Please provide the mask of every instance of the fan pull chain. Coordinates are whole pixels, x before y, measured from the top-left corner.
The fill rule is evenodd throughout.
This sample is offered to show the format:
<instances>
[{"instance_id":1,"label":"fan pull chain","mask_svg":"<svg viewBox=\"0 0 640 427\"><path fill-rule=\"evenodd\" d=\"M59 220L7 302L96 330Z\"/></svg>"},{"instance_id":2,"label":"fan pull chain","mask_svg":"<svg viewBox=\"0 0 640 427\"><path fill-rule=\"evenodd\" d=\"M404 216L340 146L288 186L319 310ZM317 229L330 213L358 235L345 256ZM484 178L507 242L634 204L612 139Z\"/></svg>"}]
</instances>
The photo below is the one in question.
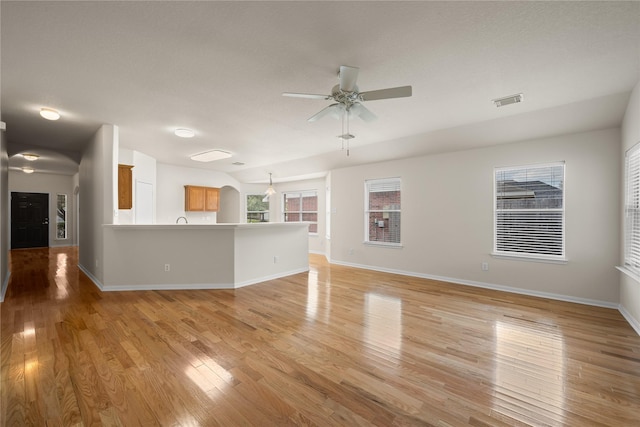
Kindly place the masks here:
<instances>
[{"instance_id":1,"label":"fan pull chain","mask_svg":"<svg viewBox=\"0 0 640 427\"><path fill-rule=\"evenodd\" d=\"M347 120L347 135L350 135L349 122L349 111L347 108L346 112ZM349 139L347 139L347 156L348 158L350 154L349 145Z\"/></svg>"},{"instance_id":2,"label":"fan pull chain","mask_svg":"<svg viewBox=\"0 0 640 427\"><path fill-rule=\"evenodd\" d=\"M341 137L342 145L341 149L343 150L345 149L344 136L345 134L344 129L345 115L344 112L341 118L341 132L342 130Z\"/></svg>"}]
</instances>

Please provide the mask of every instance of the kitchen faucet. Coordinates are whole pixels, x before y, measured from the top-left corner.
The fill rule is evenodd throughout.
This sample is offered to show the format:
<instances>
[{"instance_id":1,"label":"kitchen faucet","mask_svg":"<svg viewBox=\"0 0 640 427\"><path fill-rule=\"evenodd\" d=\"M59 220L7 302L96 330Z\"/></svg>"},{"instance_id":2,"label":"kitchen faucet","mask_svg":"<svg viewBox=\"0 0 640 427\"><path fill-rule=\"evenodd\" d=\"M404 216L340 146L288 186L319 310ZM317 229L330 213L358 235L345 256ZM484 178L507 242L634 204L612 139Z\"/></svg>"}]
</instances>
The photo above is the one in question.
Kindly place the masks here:
<instances>
[{"instance_id":1,"label":"kitchen faucet","mask_svg":"<svg viewBox=\"0 0 640 427\"><path fill-rule=\"evenodd\" d=\"M180 219L184 219L185 220L185 224L188 224L188 221L186 217L182 216L181 216L177 218L176 223L177 224L178 224Z\"/></svg>"}]
</instances>

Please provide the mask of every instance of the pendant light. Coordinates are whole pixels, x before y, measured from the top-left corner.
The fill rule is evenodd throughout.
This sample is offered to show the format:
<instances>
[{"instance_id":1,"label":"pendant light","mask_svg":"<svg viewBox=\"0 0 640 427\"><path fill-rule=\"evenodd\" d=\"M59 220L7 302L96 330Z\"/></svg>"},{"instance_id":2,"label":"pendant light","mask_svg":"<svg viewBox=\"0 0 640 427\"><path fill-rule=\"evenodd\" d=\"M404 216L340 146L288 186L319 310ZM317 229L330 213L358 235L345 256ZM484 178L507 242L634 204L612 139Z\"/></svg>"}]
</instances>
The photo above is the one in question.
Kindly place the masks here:
<instances>
[{"instance_id":1,"label":"pendant light","mask_svg":"<svg viewBox=\"0 0 640 427\"><path fill-rule=\"evenodd\" d=\"M265 196L262 201L265 202L267 202L268 201L270 196L274 195L276 192L274 188L273 189L272 178L272 173L269 173L269 185L266 191L265 192Z\"/></svg>"}]
</instances>

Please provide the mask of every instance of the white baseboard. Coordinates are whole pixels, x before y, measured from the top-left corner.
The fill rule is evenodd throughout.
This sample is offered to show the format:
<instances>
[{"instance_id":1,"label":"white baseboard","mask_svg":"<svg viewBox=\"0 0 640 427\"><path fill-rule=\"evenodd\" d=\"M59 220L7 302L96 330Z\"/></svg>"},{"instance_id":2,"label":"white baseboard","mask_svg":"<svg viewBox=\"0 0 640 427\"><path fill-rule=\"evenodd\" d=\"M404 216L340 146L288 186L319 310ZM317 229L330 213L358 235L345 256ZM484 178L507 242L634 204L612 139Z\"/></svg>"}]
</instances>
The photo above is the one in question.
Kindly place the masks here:
<instances>
[{"instance_id":1,"label":"white baseboard","mask_svg":"<svg viewBox=\"0 0 640 427\"><path fill-rule=\"evenodd\" d=\"M421 278L434 280L500 291L550 299L608 308L618 309L619 305L616 303L552 293L536 291L482 282L472 281L448 277L432 275L407 271L376 267L334 260L328 261L333 264L341 265L370 270Z\"/></svg>"},{"instance_id":2,"label":"white baseboard","mask_svg":"<svg viewBox=\"0 0 640 427\"><path fill-rule=\"evenodd\" d=\"M100 281L89 271L82 265L78 264L79 269L90 279L99 290L104 291L104 287Z\"/></svg>"},{"instance_id":3,"label":"white baseboard","mask_svg":"<svg viewBox=\"0 0 640 427\"><path fill-rule=\"evenodd\" d=\"M139 291L175 290L201 290L224 289L234 289L233 284L217 283L197 283L193 284L156 284L126 285L110 285L102 288L102 292L116 292Z\"/></svg>"},{"instance_id":4,"label":"white baseboard","mask_svg":"<svg viewBox=\"0 0 640 427\"><path fill-rule=\"evenodd\" d=\"M640 334L640 322L631 315L625 308L621 303L618 307L618 309L622 315L627 321L639 336Z\"/></svg>"},{"instance_id":5,"label":"white baseboard","mask_svg":"<svg viewBox=\"0 0 640 427\"><path fill-rule=\"evenodd\" d=\"M259 283L271 280L273 280L292 275L306 272L310 271L308 267L302 268L272 275L262 277L241 282L235 284L235 288L238 288Z\"/></svg>"},{"instance_id":6,"label":"white baseboard","mask_svg":"<svg viewBox=\"0 0 640 427\"><path fill-rule=\"evenodd\" d=\"M0 302L3 302L5 297L6 292L8 288L8 285L11 274L11 271L8 271L5 280L2 282L2 286L0 290Z\"/></svg>"},{"instance_id":7,"label":"white baseboard","mask_svg":"<svg viewBox=\"0 0 640 427\"><path fill-rule=\"evenodd\" d=\"M129 284L113 285L106 286L101 284L91 275L86 272L84 268L80 267L96 284L100 290L104 292L121 291L136 291L143 290L147 291L160 290L204 290L227 289L235 289L292 275L309 271L309 268L303 268L257 278L237 283L206 283L184 284L147 284L133 285Z\"/></svg>"}]
</instances>

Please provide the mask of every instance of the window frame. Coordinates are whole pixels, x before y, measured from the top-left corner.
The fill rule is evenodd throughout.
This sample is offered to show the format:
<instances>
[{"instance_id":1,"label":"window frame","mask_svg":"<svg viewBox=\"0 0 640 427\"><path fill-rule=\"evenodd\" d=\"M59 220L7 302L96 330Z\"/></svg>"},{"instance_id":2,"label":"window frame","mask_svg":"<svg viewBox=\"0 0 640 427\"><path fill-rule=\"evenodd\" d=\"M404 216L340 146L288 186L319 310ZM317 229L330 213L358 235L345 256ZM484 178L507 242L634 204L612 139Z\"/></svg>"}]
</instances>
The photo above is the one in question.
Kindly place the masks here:
<instances>
[{"instance_id":1,"label":"window frame","mask_svg":"<svg viewBox=\"0 0 640 427\"><path fill-rule=\"evenodd\" d=\"M310 190L296 190L286 191L282 193L281 202L282 222L304 222L309 223L309 228L308 235L318 235L319 222L318 219L319 212L318 210L319 206L318 191L314 189ZM286 212L286 203L287 195L291 195L294 194L299 194L300 204L300 210ZM307 211L303 210L303 198L311 196L316 197L316 211ZM289 213L298 213L300 219L297 221L287 221L285 216ZM316 221L303 221L302 219L304 214L316 214ZM316 231L310 231L313 224L315 224Z\"/></svg>"},{"instance_id":2,"label":"window frame","mask_svg":"<svg viewBox=\"0 0 640 427\"><path fill-rule=\"evenodd\" d=\"M68 240L68 199L67 194L63 193L58 193L56 196L56 217L55 221L56 225L56 236L55 240ZM61 200L63 200L63 206L61 210ZM64 235L60 236L61 228ZM62 224L62 227L59 225Z\"/></svg>"},{"instance_id":3,"label":"window frame","mask_svg":"<svg viewBox=\"0 0 640 427\"><path fill-rule=\"evenodd\" d=\"M551 263L565 264L569 261L566 256L566 161L557 161L555 162L503 167L495 167L493 171L493 250L491 255L496 258ZM557 255L529 252L522 251L522 252L498 250L498 208L498 172L505 171L525 171L535 169L541 169L558 166L562 167L562 208L542 208L518 209L520 211L543 212L561 212L561 254ZM516 209L504 209L515 211Z\"/></svg>"},{"instance_id":4,"label":"window frame","mask_svg":"<svg viewBox=\"0 0 640 427\"><path fill-rule=\"evenodd\" d=\"M402 241L402 181L401 177L389 177L387 178L365 179L364 184L364 244L369 245L384 247L400 248L403 246ZM400 231L397 242L389 242L373 240L370 240L370 214L373 212L379 212L384 215L386 213L390 215L397 213L399 219ZM398 183L397 184L400 194L400 202L398 205L398 209L380 209L370 210L370 189L372 184L392 184Z\"/></svg>"},{"instance_id":5,"label":"window frame","mask_svg":"<svg viewBox=\"0 0 640 427\"><path fill-rule=\"evenodd\" d=\"M640 141L625 152L624 181L624 199L623 248L623 268L630 272L633 277L640 278ZM633 167L634 170L630 170L630 164L632 160L634 162ZM634 217L630 218L630 212L635 213Z\"/></svg>"},{"instance_id":6,"label":"window frame","mask_svg":"<svg viewBox=\"0 0 640 427\"><path fill-rule=\"evenodd\" d=\"M245 196L245 223L258 223L271 222L270 216L271 205L269 200L266 202L269 206L268 210L264 211L249 211L249 206L248 199L250 196L254 196L264 200L265 194L250 193L246 193ZM248 217L250 213L267 214L268 220L264 221L250 222Z\"/></svg>"}]
</instances>

